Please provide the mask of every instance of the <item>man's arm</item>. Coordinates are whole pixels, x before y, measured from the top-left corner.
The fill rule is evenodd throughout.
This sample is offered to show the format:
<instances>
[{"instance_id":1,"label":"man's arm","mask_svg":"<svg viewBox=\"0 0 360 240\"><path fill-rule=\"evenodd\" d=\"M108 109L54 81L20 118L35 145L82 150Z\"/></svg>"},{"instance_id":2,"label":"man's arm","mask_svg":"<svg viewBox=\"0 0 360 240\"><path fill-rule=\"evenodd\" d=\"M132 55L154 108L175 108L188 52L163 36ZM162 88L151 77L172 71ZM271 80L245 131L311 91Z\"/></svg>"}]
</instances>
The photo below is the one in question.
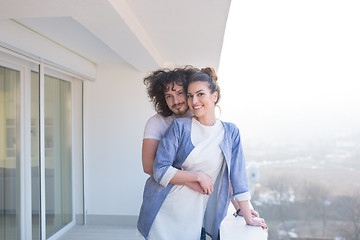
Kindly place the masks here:
<instances>
[{"instance_id":1,"label":"man's arm","mask_svg":"<svg viewBox=\"0 0 360 240\"><path fill-rule=\"evenodd\" d=\"M160 141L156 139L146 138L147 139L143 139L142 152L142 160L143 168L144 172L150 175L151 176L153 176L153 166L156 155L156 152Z\"/></svg>"}]
</instances>

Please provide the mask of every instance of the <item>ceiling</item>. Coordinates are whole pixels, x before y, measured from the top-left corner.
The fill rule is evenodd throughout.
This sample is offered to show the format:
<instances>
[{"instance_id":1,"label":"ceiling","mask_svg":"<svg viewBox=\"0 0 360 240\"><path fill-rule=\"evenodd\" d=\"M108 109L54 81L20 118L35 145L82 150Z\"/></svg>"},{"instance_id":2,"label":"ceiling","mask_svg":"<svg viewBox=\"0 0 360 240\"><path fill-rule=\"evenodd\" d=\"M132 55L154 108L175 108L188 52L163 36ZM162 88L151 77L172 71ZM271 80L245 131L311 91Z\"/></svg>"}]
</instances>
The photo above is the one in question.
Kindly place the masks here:
<instances>
[{"instance_id":1,"label":"ceiling","mask_svg":"<svg viewBox=\"0 0 360 240\"><path fill-rule=\"evenodd\" d=\"M150 71L160 67L182 66L188 64L196 66L212 66L218 69L227 18L231 0L94 0L0 0L0 21L10 21L20 27L25 28L33 34L46 39L69 51L82 57L95 64L126 62L140 71Z\"/></svg>"}]
</instances>

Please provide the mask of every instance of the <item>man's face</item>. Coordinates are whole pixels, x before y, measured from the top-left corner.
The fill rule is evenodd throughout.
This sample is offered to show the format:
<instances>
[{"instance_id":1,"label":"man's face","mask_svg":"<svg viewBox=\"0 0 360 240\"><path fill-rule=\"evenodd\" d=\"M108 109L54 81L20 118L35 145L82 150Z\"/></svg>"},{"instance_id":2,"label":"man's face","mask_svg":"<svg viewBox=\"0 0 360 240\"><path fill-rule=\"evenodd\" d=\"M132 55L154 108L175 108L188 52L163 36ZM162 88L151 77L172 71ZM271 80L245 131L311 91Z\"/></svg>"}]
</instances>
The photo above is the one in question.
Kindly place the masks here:
<instances>
[{"instance_id":1,"label":"man's face","mask_svg":"<svg viewBox=\"0 0 360 240\"><path fill-rule=\"evenodd\" d=\"M186 99L186 94L184 90L184 87L176 84L177 83L171 83L166 86L166 89L164 93L166 102L170 110L174 113L176 117L182 117L187 112L188 108L187 102Z\"/></svg>"}]
</instances>

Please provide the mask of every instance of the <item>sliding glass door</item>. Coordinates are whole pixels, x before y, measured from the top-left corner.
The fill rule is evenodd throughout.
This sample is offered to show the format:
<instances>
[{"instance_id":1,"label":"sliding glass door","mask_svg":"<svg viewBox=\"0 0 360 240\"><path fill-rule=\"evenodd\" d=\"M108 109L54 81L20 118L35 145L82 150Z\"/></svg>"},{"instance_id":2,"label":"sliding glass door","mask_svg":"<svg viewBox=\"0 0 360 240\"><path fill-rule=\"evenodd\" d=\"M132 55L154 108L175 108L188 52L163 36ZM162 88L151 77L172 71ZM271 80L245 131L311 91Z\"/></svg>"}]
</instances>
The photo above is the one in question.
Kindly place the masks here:
<instances>
[{"instance_id":1,"label":"sliding glass door","mask_svg":"<svg viewBox=\"0 0 360 240\"><path fill-rule=\"evenodd\" d=\"M45 185L46 207L46 236L50 236L67 224L72 221L72 188L71 147L71 118L70 114L71 110L71 93L70 82L64 81L60 79L45 75L45 80L45 166Z\"/></svg>"},{"instance_id":2,"label":"sliding glass door","mask_svg":"<svg viewBox=\"0 0 360 240\"><path fill-rule=\"evenodd\" d=\"M20 73L21 72L0 66L0 239L20 239L20 157Z\"/></svg>"},{"instance_id":3,"label":"sliding glass door","mask_svg":"<svg viewBox=\"0 0 360 240\"><path fill-rule=\"evenodd\" d=\"M39 68L33 64L17 63L15 69L9 68L12 64L4 63L4 67L0 61L0 240L15 240L30 239L35 240L46 239L52 236L65 226L73 221L72 186L72 145L71 110L72 103L71 96L71 83L66 75L57 73L52 69L47 71L45 67ZM39 69L44 69L50 74L46 75Z\"/></svg>"}]
</instances>

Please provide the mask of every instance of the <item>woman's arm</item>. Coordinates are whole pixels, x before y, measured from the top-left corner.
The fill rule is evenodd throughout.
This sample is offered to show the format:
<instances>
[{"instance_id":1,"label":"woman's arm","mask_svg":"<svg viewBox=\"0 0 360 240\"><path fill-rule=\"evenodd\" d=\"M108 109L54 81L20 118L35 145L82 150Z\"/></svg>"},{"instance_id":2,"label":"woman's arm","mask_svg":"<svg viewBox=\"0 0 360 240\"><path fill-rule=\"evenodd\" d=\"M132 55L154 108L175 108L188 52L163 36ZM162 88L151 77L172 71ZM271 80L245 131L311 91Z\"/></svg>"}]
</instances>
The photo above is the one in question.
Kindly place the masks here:
<instances>
[{"instance_id":1,"label":"woman's arm","mask_svg":"<svg viewBox=\"0 0 360 240\"><path fill-rule=\"evenodd\" d=\"M151 174L158 183L165 186L169 183L179 185L185 185L192 189L201 193L211 193L211 183L208 176L204 174L190 172L179 170L173 167L173 162L175 158L179 144L181 130L175 120L167 130L162 138L159 142L151 141L143 141L143 167L145 172ZM152 166L152 170L148 171L148 170Z\"/></svg>"},{"instance_id":2,"label":"woman's arm","mask_svg":"<svg viewBox=\"0 0 360 240\"><path fill-rule=\"evenodd\" d=\"M231 198L231 202L236 210L236 214L234 213L235 217L236 215L243 216L243 212L240 207L237 201L232 197ZM259 217L259 213L256 211L254 209L250 201L249 199L249 202L251 214L254 216L252 217ZM231 195L233 195L233 190L231 184L230 185Z\"/></svg>"},{"instance_id":3,"label":"woman's arm","mask_svg":"<svg viewBox=\"0 0 360 240\"><path fill-rule=\"evenodd\" d=\"M261 218L259 218L259 214L254 210L250 202L250 196L247 179L246 172L246 168L243 154L240 134L238 129L235 125L233 129L232 140L232 155L230 171L231 171L230 178L231 191L234 198L232 202L236 200L237 204L237 210L240 209L239 213L244 217L247 224L252 225L266 227L265 221Z\"/></svg>"},{"instance_id":4,"label":"woman's arm","mask_svg":"<svg viewBox=\"0 0 360 240\"><path fill-rule=\"evenodd\" d=\"M213 188L214 182L210 176L206 174L199 172L193 171L177 170L177 171L169 183L179 185L188 185L190 188L191 184L196 186L196 191L198 191L204 194L210 195L213 191ZM197 188L198 184L201 188Z\"/></svg>"},{"instance_id":5,"label":"woman's arm","mask_svg":"<svg viewBox=\"0 0 360 240\"><path fill-rule=\"evenodd\" d=\"M155 160L156 154L157 149L160 141L156 139L146 138L147 139L143 139L142 152L142 163L144 172L150 175L151 177L153 174L153 165ZM203 189L199 183L200 182L194 181L182 181L176 182L176 178L174 181L170 181L170 183L178 185L185 185L195 191L202 193L204 193Z\"/></svg>"},{"instance_id":6,"label":"woman's arm","mask_svg":"<svg viewBox=\"0 0 360 240\"><path fill-rule=\"evenodd\" d=\"M211 194L213 190L213 185L214 183L210 176L207 175L200 172L191 171L187 171L175 168L173 165L180 146L184 136L183 135L184 131L188 131L184 127L184 121L188 119L175 119L167 130L164 135L160 141L156 154L156 156L153 167L153 176L155 181L161 185L165 187L169 184L183 185L190 184L194 185L199 184L201 187L201 193L206 194Z\"/></svg>"},{"instance_id":7,"label":"woman's arm","mask_svg":"<svg viewBox=\"0 0 360 240\"><path fill-rule=\"evenodd\" d=\"M263 218L255 217L251 214L250 205L248 200L244 200L246 201L238 201L238 204L242 212L243 216L245 220L248 225L256 226L260 226L264 229L268 228L267 227L267 226L264 219Z\"/></svg>"}]
</instances>

